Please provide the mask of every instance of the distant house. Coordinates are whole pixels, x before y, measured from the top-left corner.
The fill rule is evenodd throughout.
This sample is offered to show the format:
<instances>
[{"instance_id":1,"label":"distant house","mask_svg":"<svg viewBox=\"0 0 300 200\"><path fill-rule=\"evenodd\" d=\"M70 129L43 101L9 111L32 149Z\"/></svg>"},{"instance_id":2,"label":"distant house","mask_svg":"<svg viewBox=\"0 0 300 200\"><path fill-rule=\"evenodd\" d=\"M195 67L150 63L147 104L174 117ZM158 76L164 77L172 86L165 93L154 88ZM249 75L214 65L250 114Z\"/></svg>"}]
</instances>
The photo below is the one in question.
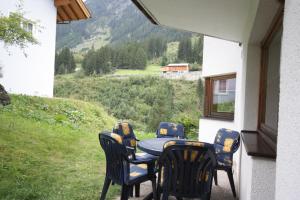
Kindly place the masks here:
<instances>
[{"instance_id":1,"label":"distant house","mask_svg":"<svg viewBox=\"0 0 300 200\"><path fill-rule=\"evenodd\" d=\"M24 17L31 20L38 21L40 26L42 26L40 31L32 24L23 25L26 30L30 31L40 44L38 45L30 45L25 50L27 57L25 57L22 51L16 47L9 47L9 53L2 42L0 42L0 64L2 68L3 78L0 77L0 83L5 87L7 91L11 93L51 97L53 96L54 74L55 49L56 37L56 23L67 23L71 21L90 18L90 13L82 0L23 0ZM0 13L5 16L17 10L16 5L19 0L11 0L7 1L2 1L0 5Z\"/></svg>"},{"instance_id":2,"label":"distant house","mask_svg":"<svg viewBox=\"0 0 300 200\"><path fill-rule=\"evenodd\" d=\"M176 64L170 64L166 66L161 68L161 71L164 73L182 73L189 72L189 64L187 63L180 63Z\"/></svg>"}]
</instances>

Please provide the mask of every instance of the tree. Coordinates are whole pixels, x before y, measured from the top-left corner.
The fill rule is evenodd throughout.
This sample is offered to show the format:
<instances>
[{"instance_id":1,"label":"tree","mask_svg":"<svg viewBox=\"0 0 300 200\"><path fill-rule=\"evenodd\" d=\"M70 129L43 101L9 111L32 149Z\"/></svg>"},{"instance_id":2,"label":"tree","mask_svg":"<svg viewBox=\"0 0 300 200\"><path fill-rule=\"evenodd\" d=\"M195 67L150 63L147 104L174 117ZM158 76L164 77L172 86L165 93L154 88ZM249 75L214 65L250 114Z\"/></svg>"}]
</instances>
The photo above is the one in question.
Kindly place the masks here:
<instances>
[{"instance_id":1,"label":"tree","mask_svg":"<svg viewBox=\"0 0 300 200\"><path fill-rule=\"evenodd\" d=\"M90 75L94 74L96 63L96 54L94 48L92 48L92 49L88 51L86 55L85 55L83 60L82 63L82 67L85 75Z\"/></svg>"},{"instance_id":2,"label":"tree","mask_svg":"<svg viewBox=\"0 0 300 200\"><path fill-rule=\"evenodd\" d=\"M69 48L64 48L57 55L56 53L55 64L55 74L61 74L72 73L75 71L76 67L75 60L73 54L70 50Z\"/></svg>"},{"instance_id":3,"label":"tree","mask_svg":"<svg viewBox=\"0 0 300 200\"><path fill-rule=\"evenodd\" d=\"M193 50L193 61L201 65L202 65L203 59L203 36L200 36L194 45Z\"/></svg>"},{"instance_id":4,"label":"tree","mask_svg":"<svg viewBox=\"0 0 300 200\"><path fill-rule=\"evenodd\" d=\"M148 58L152 59L153 58L157 58L163 55L167 48L167 44L166 40L165 40L160 37L153 37L155 38L150 38L147 45L147 52Z\"/></svg>"},{"instance_id":5,"label":"tree","mask_svg":"<svg viewBox=\"0 0 300 200\"><path fill-rule=\"evenodd\" d=\"M193 56L192 50L192 46L191 39L189 38L184 38L180 41L178 49L178 60L188 62L193 62L193 59L192 54Z\"/></svg>"},{"instance_id":6,"label":"tree","mask_svg":"<svg viewBox=\"0 0 300 200\"><path fill-rule=\"evenodd\" d=\"M22 1L19 1L16 12L11 12L9 16L3 16L0 12L0 40L3 41L6 47L11 46L16 46L23 50L24 55L27 56L25 52L25 48L26 48L28 44L39 44L39 43L35 37L33 36L31 32L26 30L23 28L24 24L32 24L39 29L43 28L38 24L38 22L37 21L29 20L25 18L24 19L24 14Z\"/></svg>"},{"instance_id":7,"label":"tree","mask_svg":"<svg viewBox=\"0 0 300 200\"><path fill-rule=\"evenodd\" d=\"M132 68L137 69L145 69L145 68L147 64L147 55L144 49L140 47L135 50L135 52L133 52L132 57L131 64Z\"/></svg>"},{"instance_id":8,"label":"tree","mask_svg":"<svg viewBox=\"0 0 300 200\"><path fill-rule=\"evenodd\" d=\"M113 51L110 47L106 46L101 48L96 52L96 63L95 67L96 74L105 74L110 72L111 70L112 65Z\"/></svg>"},{"instance_id":9,"label":"tree","mask_svg":"<svg viewBox=\"0 0 300 200\"><path fill-rule=\"evenodd\" d=\"M161 66L166 66L168 62L168 58L165 56L162 57Z\"/></svg>"}]
</instances>

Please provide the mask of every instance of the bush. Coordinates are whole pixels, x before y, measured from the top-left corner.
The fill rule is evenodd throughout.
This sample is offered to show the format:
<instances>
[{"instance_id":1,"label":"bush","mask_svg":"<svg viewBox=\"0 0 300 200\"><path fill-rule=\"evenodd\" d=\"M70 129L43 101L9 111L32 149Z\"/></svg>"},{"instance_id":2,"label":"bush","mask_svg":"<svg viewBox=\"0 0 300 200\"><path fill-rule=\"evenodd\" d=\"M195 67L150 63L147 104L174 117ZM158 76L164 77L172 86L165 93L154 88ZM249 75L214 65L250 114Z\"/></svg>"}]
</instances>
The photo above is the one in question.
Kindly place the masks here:
<instances>
[{"instance_id":1,"label":"bush","mask_svg":"<svg viewBox=\"0 0 300 200\"><path fill-rule=\"evenodd\" d=\"M68 76L57 76L55 82L55 87L54 94L58 97L66 97L101 103L109 113L113 115L120 120L130 120L138 130L151 131L155 131L160 121L168 121L181 122L186 124L189 119L196 128L200 116L200 110L198 109L199 99L196 94L197 82L161 79L158 77L142 77L120 78L94 77L87 77L79 79L67 77ZM188 131L192 130L188 124Z\"/></svg>"},{"instance_id":2,"label":"bush","mask_svg":"<svg viewBox=\"0 0 300 200\"><path fill-rule=\"evenodd\" d=\"M197 86L197 93L199 100L199 104L200 108L204 107L204 85L202 79L200 79L202 78L198 79Z\"/></svg>"}]
</instances>

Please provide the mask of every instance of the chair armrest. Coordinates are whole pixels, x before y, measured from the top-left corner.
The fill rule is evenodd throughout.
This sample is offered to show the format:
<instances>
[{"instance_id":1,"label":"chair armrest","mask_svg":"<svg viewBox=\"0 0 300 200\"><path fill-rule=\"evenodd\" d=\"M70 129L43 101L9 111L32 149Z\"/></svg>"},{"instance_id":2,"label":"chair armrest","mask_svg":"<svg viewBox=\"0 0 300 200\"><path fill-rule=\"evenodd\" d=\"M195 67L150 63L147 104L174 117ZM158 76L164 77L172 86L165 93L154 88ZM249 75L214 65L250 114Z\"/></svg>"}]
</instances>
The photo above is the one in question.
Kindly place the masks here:
<instances>
[{"instance_id":1,"label":"chair armrest","mask_svg":"<svg viewBox=\"0 0 300 200\"><path fill-rule=\"evenodd\" d=\"M148 164L155 163L156 160L150 159L133 159L135 160L130 160L130 163L135 164Z\"/></svg>"},{"instance_id":2,"label":"chair armrest","mask_svg":"<svg viewBox=\"0 0 300 200\"><path fill-rule=\"evenodd\" d=\"M127 149L128 156L132 156L133 157L129 160L136 160L135 151L136 150L132 147L130 147L126 146L126 151Z\"/></svg>"}]
</instances>

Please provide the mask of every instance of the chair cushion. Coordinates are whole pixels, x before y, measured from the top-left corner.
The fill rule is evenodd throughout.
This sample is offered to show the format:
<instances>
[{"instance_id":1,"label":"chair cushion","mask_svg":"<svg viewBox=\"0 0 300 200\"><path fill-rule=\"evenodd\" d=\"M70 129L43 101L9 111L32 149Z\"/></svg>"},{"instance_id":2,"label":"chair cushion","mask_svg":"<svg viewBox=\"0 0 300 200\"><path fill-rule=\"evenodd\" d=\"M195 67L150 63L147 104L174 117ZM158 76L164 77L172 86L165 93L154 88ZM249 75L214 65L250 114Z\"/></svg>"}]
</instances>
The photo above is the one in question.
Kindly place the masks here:
<instances>
[{"instance_id":1,"label":"chair cushion","mask_svg":"<svg viewBox=\"0 0 300 200\"><path fill-rule=\"evenodd\" d=\"M113 138L120 144L124 143L123 142L123 140L121 136L117 134L113 133L109 133L109 135Z\"/></svg>"},{"instance_id":2,"label":"chair cushion","mask_svg":"<svg viewBox=\"0 0 300 200\"><path fill-rule=\"evenodd\" d=\"M229 153L229 152L233 153L236 152L239 147L240 141L240 137L239 132L228 129L223 128L219 130L215 138L214 144L222 145L223 147L223 151Z\"/></svg>"},{"instance_id":3,"label":"chair cushion","mask_svg":"<svg viewBox=\"0 0 300 200\"><path fill-rule=\"evenodd\" d=\"M232 166L233 153L229 153L224 151L224 146L222 146L224 145L214 144L216 155L216 157L218 165L223 166L228 166L228 167Z\"/></svg>"},{"instance_id":4,"label":"chair cushion","mask_svg":"<svg viewBox=\"0 0 300 200\"><path fill-rule=\"evenodd\" d=\"M177 137L184 138L184 129L183 125L179 124L177 124L169 122L161 122L158 128L156 133L158 138L163 137Z\"/></svg>"},{"instance_id":5,"label":"chair cushion","mask_svg":"<svg viewBox=\"0 0 300 200\"><path fill-rule=\"evenodd\" d=\"M240 137L239 132L228 129L223 128L218 131L218 132L215 138L214 146L218 165L223 166L228 166L228 167L232 166L233 153L237 151L239 147L240 143Z\"/></svg>"},{"instance_id":6,"label":"chair cushion","mask_svg":"<svg viewBox=\"0 0 300 200\"><path fill-rule=\"evenodd\" d=\"M132 125L127 122L118 122L113 129L113 132L119 135L123 138L123 144L126 146L135 148L136 146L136 138L134 133L133 130Z\"/></svg>"},{"instance_id":7,"label":"chair cushion","mask_svg":"<svg viewBox=\"0 0 300 200\"><path fill-rule=\"evenodd\" d=\"M139 178L143 176L147 176L147 165L145 164L141 164L137 165L133 164L130 164L130 181L134 181L132 180Z\"/></svg>"}]
</instances>

